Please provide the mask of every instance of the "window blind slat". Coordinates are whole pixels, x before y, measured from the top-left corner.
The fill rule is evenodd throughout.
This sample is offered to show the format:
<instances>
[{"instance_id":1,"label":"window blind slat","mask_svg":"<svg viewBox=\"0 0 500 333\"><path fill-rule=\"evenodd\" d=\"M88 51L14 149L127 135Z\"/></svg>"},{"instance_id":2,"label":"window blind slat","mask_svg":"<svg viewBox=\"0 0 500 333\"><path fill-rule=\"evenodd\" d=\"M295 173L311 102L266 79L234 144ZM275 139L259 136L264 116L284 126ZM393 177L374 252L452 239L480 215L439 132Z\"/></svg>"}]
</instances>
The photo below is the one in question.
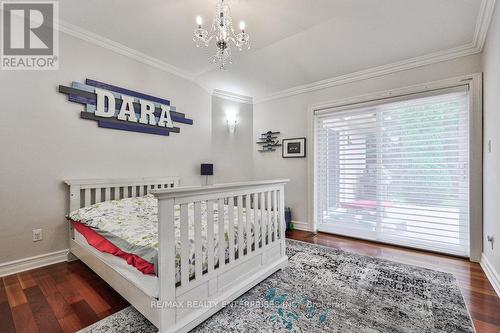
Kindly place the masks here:
<instances>
[{"instance_id":1,"label":"window blind slat","mask_svg":"<svg viewBox=\"0 0 500 333\"><path fill-rule=\"evenodd\" d=\"M341 111L323 110L315 116L315 168L316 214L319 230L399 244L410 244L414 247L452 254L469 256L469 96L463 88L456 90L433 92L428 96L409 96L404 100L370 103L369 107L341 107Z\"/></svg>"}]
</instances>

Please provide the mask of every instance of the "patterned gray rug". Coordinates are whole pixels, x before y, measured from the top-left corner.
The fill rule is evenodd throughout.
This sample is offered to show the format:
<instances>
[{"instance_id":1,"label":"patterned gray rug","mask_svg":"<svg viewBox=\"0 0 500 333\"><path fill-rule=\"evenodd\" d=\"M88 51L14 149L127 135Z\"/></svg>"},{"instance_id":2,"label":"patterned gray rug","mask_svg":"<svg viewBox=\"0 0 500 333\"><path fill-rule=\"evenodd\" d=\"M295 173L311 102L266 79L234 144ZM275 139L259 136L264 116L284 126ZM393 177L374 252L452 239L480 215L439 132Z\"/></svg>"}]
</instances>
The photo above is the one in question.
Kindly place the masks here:
<instances>
[{"instance_id":1,"label":"patterned gray rug","mask_svg":"<svg viewBox=\"0 0 500 333\"><path fill-rule=\"evenodd\" d=\"M457 333L474 331L465 303L453 275L394 262L295 241L287 240L287 250L289 258L289 267L271 276L196 328L194 332L325 332L354 332L358 333L393 332L416 332L420 333L443 332ZM132 332L156 332L156 328L134 309L129 307L81 331L87 333Z\"/></svg>"}]
</instances>

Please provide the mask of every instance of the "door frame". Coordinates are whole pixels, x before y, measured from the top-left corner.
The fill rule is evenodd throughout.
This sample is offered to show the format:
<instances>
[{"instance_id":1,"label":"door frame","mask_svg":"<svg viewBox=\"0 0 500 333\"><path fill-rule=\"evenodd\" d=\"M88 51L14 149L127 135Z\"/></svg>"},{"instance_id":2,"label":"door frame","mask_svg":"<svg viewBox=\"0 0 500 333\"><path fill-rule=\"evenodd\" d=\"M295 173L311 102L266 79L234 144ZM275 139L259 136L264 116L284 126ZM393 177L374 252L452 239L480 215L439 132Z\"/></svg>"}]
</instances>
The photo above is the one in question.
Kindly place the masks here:
<instances>
[{"instance_id":1,"label":"door frame","mask_svg":"<svg viewBox=\"0 0 500 333\"><path fill-rule=\"evenodd\" d=\"M482 205L483 199L482 195L483 181L482 177L483 159L483 104L482 91L483 73L474 73L446 79L400 88L351 97L318 104L308 105L308 149L311 155L308 161L307 171L308 181L308 218L310 231L317 232L316 200L315 196L316 184L315 166L316 162L315 124L315 112L326 109L339 108L381 100L449 88L462 85L469 85L469 158L470 162L469 179L469 200L470 242L469 246L470 260L474 262L480 262L483 246L483 216Z\"/></svg>"}]
</instances>

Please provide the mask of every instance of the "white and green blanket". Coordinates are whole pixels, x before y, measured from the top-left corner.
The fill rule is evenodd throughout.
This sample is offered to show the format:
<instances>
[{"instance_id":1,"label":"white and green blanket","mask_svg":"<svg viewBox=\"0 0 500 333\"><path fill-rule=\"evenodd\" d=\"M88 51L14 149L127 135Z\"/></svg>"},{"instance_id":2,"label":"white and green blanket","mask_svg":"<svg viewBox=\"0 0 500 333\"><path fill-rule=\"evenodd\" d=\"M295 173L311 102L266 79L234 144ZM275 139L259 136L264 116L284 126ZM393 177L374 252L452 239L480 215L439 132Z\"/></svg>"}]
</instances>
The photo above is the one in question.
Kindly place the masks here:
<instances>
[{"instance_id":1,"label":"white and green blanket","mask_svg":"<svg viewBox=\"0 0 500 333\"><path fill-rule=\"evenodd\" d=\"M158 244L158 200L152 195L147 195L143 197L129 198L102 202L71 212L68 216L69 220L77 221L91 228L123 251L129 253L134 254L149 262L153 263L157 268ZM195 257L194 250L194 205L190 203L188 211L190 251L189 266L190 275L194 274ZM207 205L205 201L201 205L203 270L207 269L208 264L207 239ZM180 206L175 206L176 269L176 280L180 281ZM218 253L219 241L218 236L219 220L218 205L214 203L214 262L218 264ZM229 257L229 243L227 231L228 225L228 206L224 204L225 230L224 244L227 261ZM234 230L235 236L234 250L238 253L237 243L239 228L237 218L235 218ZM245 208L243 208L243 222L242 226L244 234L245 247L246 249L246 234L245 230L246 220ZM260 214L257 210L257 219L254 219L254 210L250 209L250 221L255 221L260 224ZM252 222L251 229L251 239L253 240L254 230ZM272 213L271 215L270 231L274 222ZM238 216L237 207L234 207L234 217Z\"/></svg>"}]
</instances>

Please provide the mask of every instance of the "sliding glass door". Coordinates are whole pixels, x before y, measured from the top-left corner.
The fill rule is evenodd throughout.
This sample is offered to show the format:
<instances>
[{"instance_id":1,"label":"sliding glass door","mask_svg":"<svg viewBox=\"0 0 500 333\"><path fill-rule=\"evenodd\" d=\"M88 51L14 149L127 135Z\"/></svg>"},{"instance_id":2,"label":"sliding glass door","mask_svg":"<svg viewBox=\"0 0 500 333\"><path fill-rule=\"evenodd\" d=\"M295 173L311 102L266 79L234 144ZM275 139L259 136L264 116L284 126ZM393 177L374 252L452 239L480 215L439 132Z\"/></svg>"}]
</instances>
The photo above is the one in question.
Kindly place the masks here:
<instances>
[{"instance_id":1,"label":"sliding glass door","mask_svg":"<svg viewBox=\"0 0 500 333\"><path fill-rule=\"evenodd\" d=\"M333 233L458 255L469 256L469 96L465 86L426 94L370 103L365 105L318 111L315 115L315 213L318 230Z\"/></svg>"}]
</instances>

